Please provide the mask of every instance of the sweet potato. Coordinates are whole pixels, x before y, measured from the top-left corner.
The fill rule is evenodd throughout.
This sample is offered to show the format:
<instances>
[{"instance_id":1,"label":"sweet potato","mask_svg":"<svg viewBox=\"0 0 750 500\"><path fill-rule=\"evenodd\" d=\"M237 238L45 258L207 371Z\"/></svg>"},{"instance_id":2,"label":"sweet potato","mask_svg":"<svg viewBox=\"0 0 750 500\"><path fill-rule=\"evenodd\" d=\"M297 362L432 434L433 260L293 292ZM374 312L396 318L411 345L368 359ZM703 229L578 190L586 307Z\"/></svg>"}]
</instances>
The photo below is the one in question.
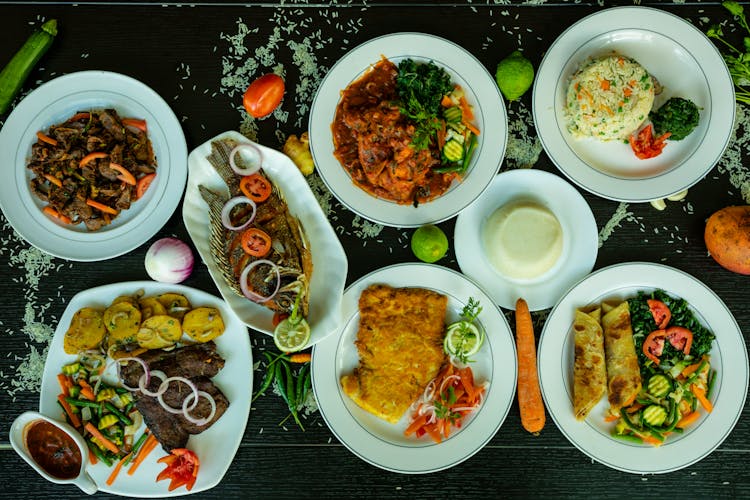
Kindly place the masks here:
<instances>
[{"instance_id":1,"label":"sweet potato","mask_svg":"<svg viewBox=\"0 0 750 500\"><path fill-rule=\"evenodd\" d=\"M730 206L717 211L708 219L705 230L704 237L707 248L711 256L723 267L731 271L742 274L750 275L750 206Z\"/></svg>"}]
</instances>

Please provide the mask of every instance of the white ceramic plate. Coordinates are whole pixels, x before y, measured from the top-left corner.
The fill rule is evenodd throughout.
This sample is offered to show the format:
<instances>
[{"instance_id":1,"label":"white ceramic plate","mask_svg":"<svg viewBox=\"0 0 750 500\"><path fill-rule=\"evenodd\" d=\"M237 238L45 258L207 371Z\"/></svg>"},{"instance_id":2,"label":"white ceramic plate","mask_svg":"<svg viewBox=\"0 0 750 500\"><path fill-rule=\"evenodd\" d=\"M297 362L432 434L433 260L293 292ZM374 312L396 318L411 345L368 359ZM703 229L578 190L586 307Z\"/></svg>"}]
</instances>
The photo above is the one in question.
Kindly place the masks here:
<instances>
[{"instance_id":1,"label":"white ceramic plate","mask_svg":"<svg viewBox=\"0 0 750 500\"><path fill-rule=\"evenodd\" d=\"M458 216L454 232L454 246L458 262L462 272L482 285L499 306L514 310L516 301L520 297L524 298L532 311L551 308L569 287L590 272L595 263L598 251L598 234L595 220L590 208L578 191L559 176L547 172L531 169L520 169L504 172L496 176L485 193ZM504 205L521 200L533 201L549 209L557 218L563 230L563 251L556 264L547 272L538 278L521 280L507 277L496 270L491 264L484 249L482 234L486 222L496 209Z\"/></svg>"},{"instance_id":2,"label":"white ceramic plate","mask_svg":"<svg viewBox=\"0 0 750 500\"><path fill-rule=\"evenodd\" d=\"M147 297L168 292L182 293L187 297L193 307L208 306L219 309L227 329L221 336L216 338L217 350L226 361L225 366L212 380L226 396L231 404L224 414L207 431L190 437L187 447L196 453L200 460L200 471L193 489L189 493L184 487L168 492L169 481L156 482L156 477L165 466L156 461L167 453L159 446L148 456L134 475L130 476L123 471L110 487L105 482L113 469L100 462L95 465L88 465L87 470L101 491L131 497L162 497L183 495L208 490L220 482L230 465L242 439L249 414L252 390L253 368L252 356L247 329L232 313L225 303L217 297L189 287L148 281L138 281L105 285L80 292L71 299L57 326L45 365L40 396L40 412L50 417L62 419L57 397L60 392L57 376L63 366L74 361L77 356L65 354L63 347L63 337L75 312L83 307L106 308L117 296L130 295L142 289ZM107 371L112 380L116 380L114 366Z\"/></svg>"},{"instance_id":3,"label":"white ceramic plate","mask_svg":"<svg viewBox=\"0 0 750 500\"><path fill-rule=\"evenodd\" d=\"M130 77L116 73L101 71L83 71L62 76L42 85L27 96L16 106L0 131L0 150L9 167L9 182L0 183L0 207L11 225L29 243L54 256L77 261L97 261L112 258L126 253L147 241L163 227L179 203L187 175L186 163L187 151L184 135L178 120L164 100L148 86ZM37 132L64 121L77 112L113 107L121 117L145 118L157 162L157 175L143 198L133 203L129 209L121 212L112 223L95 232L88 231L83 223L72 227L61 223L41 212L45 204L30 192L29 183L34 174L26 167Z\"/></svg>"},{"instance_id":4,"label":"white ceramic plate","mask_svg":"<svg viewBox=\"0 0 750 500\"><path fill-rule=\"evenodd\" d=\"M474 455L493 437L504 421L515 395L517 366L514 341L508 323L486 294L474 283L459 273L436 265L420 264L398 264L370 273L348 287L344 295L343 308L343 323L337 334L329 337L314 347L312 361L312 384L321 414L337 439L356 455L373 465L390 471L409 474L436 472L458 464ZM489 381L485 399L479 409L465 419L461 429L438 445L427 436L421 438L407 437L402 434L409 424L411 412L407 412L397 424L390 424L361 409L341 390L340 377L351 372L359 363L359 357L355 344L359 319L358 303L361 292L369 286L378 283L398 287L420 287L448 295L447 322L455 322L470 296L480 301L483 308L478 320L487 333L485 343L474 357L476 362L471 364L475 379L479 383Z\"/></svg>"},{"instance_id":5,"label":"white ceramic plate","mask_svg":"<svg viewBox=\"0 0 750 500\"><path fill-rule=\"evenodd\" d=\"M348 268L347 257L334 231L300 171L286 155L253 142L263 153L263 170L284 194L290 213L299 219L309 241L313 262L313 271L310 286L310 296L308 321L311 327L310 346L334 332L340 322L341 301ZM273 313L269 309L235 293L226 283L211 254L209 241L210 227L208 208L198 189L198 185L203 185L215 191L227 193L227 186L206 158L211 152L211 142L222 139L231 139L244 143L252 143L238 132L229 131L221 134L206 142L191 152L189 158L189 176L183 208L183 218L187 229L200 255L222 296L241 321L256 330L272 336L274 328L272 324Z\"/></svg>"},{"instance_id":6,"label":"white ceramic plate","mask_svg":"<svg viewBox=\"0 0 750 500\"><path fill-rule=\"evenodd\" d=\"M718 296L705 285L686 273L666 266L648 263L627 263L604 268L588 276L572 288L561 300L548 317L539 342L539 372L540 382L547 409L558 427L573 444L590 457L612 468L631 473L666 473L686 467L704 458L720 445L732 430L741 414L748 389L748 358L743 336L732 314ZM610 436L614 423L603 422L608 405L605 396L583 423L574 419L572 403L574 344L572 327L575 309L606 300L619 300L634 297L640 289L649 292L657 288L662 289L671 295L685 299L701 322L716 335L710 355L712 368L716 370L717 376L712 398L715 410L708 414L704 413L699 422L691 427L683 435L673 434L658 448L621 441Z\"/></svg>"},{"instance_id":7,"label":"white ceramic plate","mask_svg":"<svg viewBox=\"0 0 750 500\"><path fill-rule=\"evenodd\" d=\"M387 226L412 227L443 221L452 217L468 205L483 192L498 169L503 159L507 140L507 118L504 102L494 79L477 59L463 48L447 40L431 35L419 33L396 33L375 38L351 50L332 67L321 84L311 107L309 126L311 151L320 176L337 199L351 210L364 218ZM346 171L333 154L334 148L331 126L342 91L351 83L360 77L384 56L396 64L407 58L420 62L432 61L446 70L453 82L460 85L465 91L468 102L474 107L475 123L482 133L478 136L478 145L463 180L455 184L439 198L418 206L402 205L373 196L355 185Z\"/></svg>"},{"instance_id":8,"label":"white ceramic plate","mask_svg":"<svg viewBox=\"0 0 750 500\"><path fill-rule=\"evenodd\" d=\"M620 201L643 202L665 197L688 188L703 178L719 160L730 140L735 116L735 98L732 80L721 55L712 42L696 27L671 13L647 7L621 7L608 9L588 16L567 29L550 47L540 65L533 91L533 113L537 131L546 152L561 171L576 184L601 197ZM613 51L631 57L645 67L665 88L653 103L656 109L673 96L690 99L701 109L699 126L682 141L669 141L662 154L653 159L641 160L636 157L628 144L617 141L602 142L592 138L576 139L568 131L564 108L568 82L579 66L589 58L604 55Z\"/></svg>"}]
</instances>

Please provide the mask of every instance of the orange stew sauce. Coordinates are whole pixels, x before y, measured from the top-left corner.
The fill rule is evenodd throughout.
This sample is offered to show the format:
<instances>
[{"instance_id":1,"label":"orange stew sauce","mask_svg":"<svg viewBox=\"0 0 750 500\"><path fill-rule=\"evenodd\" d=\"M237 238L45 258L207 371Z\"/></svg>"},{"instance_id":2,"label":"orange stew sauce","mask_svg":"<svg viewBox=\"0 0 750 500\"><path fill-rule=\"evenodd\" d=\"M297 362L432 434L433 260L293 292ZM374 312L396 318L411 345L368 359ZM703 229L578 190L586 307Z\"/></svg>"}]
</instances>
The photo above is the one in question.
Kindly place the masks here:
<instances>
[{"instance_id":1,"label":"orange stew sauce","mask_svg":"<svg viewBox=\"0 0 750 500\"><path fill-rule=\"evenodd\" d=\"M33 459L49 474L59 479L73 479L79 475L82 464L82 457L76 442L66 433L56 426L44 420L38 420L29 424L25 436L27 448Z\"/></svg>"},{"instance_id":2,"label":"orange stew sauce","mask_svg":"<svg viewBox=\"0 0 750 500\"><path fill-rule=\"evenodd\" d=\"M433 199L443 194L450 186L453 179L457 177L457 173L438 173L432 169L441 165L440 151L436 144L418 151L411 145L416 127L399 111L396 83L398 67L384 57L360 78L352 83L343 91L332 126L335 156L348 172L356 185L375 196L401 204L419 204Z\"/></svg>"}]
</instances>

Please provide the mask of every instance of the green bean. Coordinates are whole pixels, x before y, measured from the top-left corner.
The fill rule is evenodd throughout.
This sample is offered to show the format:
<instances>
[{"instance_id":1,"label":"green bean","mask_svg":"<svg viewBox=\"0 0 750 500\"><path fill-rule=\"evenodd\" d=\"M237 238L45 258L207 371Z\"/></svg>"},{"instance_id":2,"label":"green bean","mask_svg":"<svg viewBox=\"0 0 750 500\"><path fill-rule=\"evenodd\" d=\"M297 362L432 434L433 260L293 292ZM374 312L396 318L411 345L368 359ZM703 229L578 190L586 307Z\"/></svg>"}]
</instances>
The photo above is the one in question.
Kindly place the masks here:
<instances>
[{"instance_id":1,"label":"green bean","mask_svg":"<svg viewBox=\"0 0 750 500\"><path fill-rule=\"evenodd\" d=\"M716 371L714 370L709 371L708 385L706 393L706 398L709 399L711 397L716 378Z\"/></svg>"},{"instance_id":2,"label":"green bean","mask_svg":"<svg viewBox=\"0 0 750 500\"><path fill-rule=\"evenodd\" d=\"M102 451L97 445L88 440L86 442L89 448L95 456L109 467L112 467L112 462Z\"/></svg>"},{"instance_id":3,"label":"green bean","mask_svg":"<svg viewBox=\"0 0 750 500\"><path fill-rule=\"evenodd\" d=\"M98 409L100 406L100 404L95 402L84 400L80 400L75 398L69 397L65 397L65 400L70 404L74 406L81 407L88 407Z\"/></svg>"},{"instance_id":4,"label":"green bean","mask_svg":"<svg viewBox=\"0 0 750 500\"><path fill-rule=\"evenodd\" d=\"M106 402L105 407L108 411L117 416L120 421L124 424L128 426L132 425L132 420L128 416L124 414L116 407L112 403Z\"/></svg>"},{"instance_id":5,"label":"green bean","mask_svg":"<svg viewBox=\"0 0 750 500\"><path fill-rule=\"evenodd\" d=\"M643 440L640 437L628 434L619 434L614 432L610 435L613 437L620 440L643 444Z\"/></svg>"},{"instance_id":6,"label":"green bean","mask_svg":"<svg viewBox=\"0 0 750 500\"><path fill-rule=\"evenodd\" d=\"M130 454L123 464L123 466L126 466L134 459L143 443L144 443L148 436L148 432L143 432L139 439L136 442L132 449Z\"/></svg>"}]
</instances>

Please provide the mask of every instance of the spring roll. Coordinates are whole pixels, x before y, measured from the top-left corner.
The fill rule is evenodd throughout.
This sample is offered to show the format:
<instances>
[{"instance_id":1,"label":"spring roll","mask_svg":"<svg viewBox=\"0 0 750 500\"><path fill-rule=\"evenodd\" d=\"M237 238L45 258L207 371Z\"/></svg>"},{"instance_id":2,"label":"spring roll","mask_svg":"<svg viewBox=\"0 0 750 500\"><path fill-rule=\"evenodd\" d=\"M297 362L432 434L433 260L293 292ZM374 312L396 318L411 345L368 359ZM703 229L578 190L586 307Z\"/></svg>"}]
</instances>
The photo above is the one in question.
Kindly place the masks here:
<instances>
[{"instance_id":1,"label":"spring roll","mask_svg":"<svg viewBox=\"0 0 750 500\"><path fill-rule=\"evenodd\" d=\"M575 341L573 403L575 419L584 420L593 407L601 400L607 389L607 375L605 365L605 358L603 332L600 322L601 316L601 309L597 308L589 312L585 312L580 309L576 310L573 326Z\"/></svg>"},{"instance_id":2,"label":"spring roll","mask_svg":"<svg viewBox=\"0 0 750 500\"><path fill-rule=\"evenodd\" d=\"M632 403L642 387L640 372L633 337L628 303L625 301L605 314L602 318L608 386L608 397L610 405L610 412L614 415L619 416L621 408L628 406Z\"/></svg>"}]
</instances>

